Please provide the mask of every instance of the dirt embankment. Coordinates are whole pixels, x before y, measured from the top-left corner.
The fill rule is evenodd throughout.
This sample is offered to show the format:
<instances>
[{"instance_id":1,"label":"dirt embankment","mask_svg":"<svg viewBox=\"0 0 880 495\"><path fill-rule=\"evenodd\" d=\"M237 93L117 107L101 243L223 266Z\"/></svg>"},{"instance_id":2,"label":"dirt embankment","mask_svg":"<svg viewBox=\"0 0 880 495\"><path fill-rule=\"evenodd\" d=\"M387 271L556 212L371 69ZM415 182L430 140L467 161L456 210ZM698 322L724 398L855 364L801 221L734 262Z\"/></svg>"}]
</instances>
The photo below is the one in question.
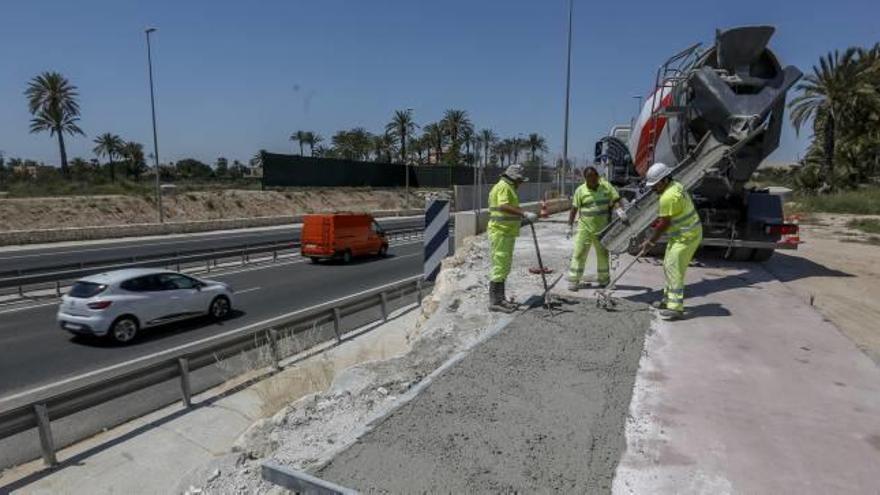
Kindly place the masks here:
<instances>
[{"instance_id":1,"label":"dirt embankment","mask_svg":"<svg viewBox=\"0 0 880 495\"><path fill-rule=\"evenodd\" d=\"M170 193L163 198L163 207L166 221L174 222L291 215L319 211L351 210L356 211L402 209L406 204L404 191L398 190L374 190L367 188L337 189L311 188L298 190L277 191L228 190ZM102 196L84 196L0 199L0 231L135 224L155 222L157 215L155 198L151 196L106 195ZM424 194L413 191L410 198L410 206L417 208L424 204Z\"/></svg>"},{"instance_id":2,"label":"dirt embankment","mask_svg":"<svg viewBox=\"0 0 880 495\"><path fill-rule=\"evenodd\" d=\"M877 236L858 231L847 226L850 221L861 218L878 218L861 215L831 214L813 214L801 222L800 234L802 242L797 251L780 251L764 265L776 276L812 305L834 324L876 363L880 366L880 327L877 323L880 318L880 300L877 296L880 285L880 246L877 241Z\"/></svg>"}]
</instances>

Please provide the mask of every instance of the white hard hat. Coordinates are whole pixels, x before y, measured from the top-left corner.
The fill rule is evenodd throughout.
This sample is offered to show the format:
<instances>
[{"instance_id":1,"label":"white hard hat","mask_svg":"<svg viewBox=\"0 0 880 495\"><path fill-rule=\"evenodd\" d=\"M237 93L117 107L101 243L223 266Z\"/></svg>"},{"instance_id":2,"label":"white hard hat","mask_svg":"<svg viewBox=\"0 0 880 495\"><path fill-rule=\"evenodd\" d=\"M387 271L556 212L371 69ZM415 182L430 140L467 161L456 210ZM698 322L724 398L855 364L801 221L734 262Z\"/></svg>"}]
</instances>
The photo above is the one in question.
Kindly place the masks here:
<instances>
[{"instance_id":1,"label":"white hard hat","mask_svg":"<svg viewBox=\"0 0 880 495\"><path fill-rule=\"evenodd\" d=\"M530 180L525 176L524 167L520 164L512 164L505 169L504 175L505 175L512 180L522 182L527 182Z\"/></svg>"},{"instance_id":2,"label":"white hard hat","mask_svg":"<svg viewBox=\"0 0 880 495\"><path fill-rule=\"evenodd\" d=\"M672 169L666 165L658 162L653 164L648 170L646 177L646 184L648 187L652 187L669 175L672 171Z\"/></svg>"}]
</instances>

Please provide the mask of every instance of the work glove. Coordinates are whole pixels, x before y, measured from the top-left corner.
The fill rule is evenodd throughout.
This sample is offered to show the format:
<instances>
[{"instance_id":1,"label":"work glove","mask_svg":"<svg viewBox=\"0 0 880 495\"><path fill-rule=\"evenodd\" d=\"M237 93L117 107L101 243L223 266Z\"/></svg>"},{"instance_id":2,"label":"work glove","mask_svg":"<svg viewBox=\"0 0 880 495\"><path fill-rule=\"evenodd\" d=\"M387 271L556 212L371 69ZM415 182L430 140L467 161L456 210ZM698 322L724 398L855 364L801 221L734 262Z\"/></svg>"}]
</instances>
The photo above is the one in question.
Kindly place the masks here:
<instances>
[{"instance_id":1,"label":"work glove","mask_svg":"<svg viewBox=\"0 0 880 495\"><path fill-rule=\"evenodd\" d=\"M524 212L523 215L524 219L529 223L533 223L537 221L538 217L538 215L532 212Z\"/></svg>"}]
</instances>

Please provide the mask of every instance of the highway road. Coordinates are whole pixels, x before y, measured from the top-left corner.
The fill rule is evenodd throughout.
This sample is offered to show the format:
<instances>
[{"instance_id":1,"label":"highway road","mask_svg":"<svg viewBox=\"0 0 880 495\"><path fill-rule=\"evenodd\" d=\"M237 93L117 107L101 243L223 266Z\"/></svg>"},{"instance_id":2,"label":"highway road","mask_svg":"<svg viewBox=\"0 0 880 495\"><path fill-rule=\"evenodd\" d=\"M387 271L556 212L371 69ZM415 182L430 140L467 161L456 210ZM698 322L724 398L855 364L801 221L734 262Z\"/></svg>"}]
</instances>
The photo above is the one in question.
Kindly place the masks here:
<instances>
[{"instance_id":1,"label":"highway road","mask_svg":"<svg viewBox=\"0 0 880 495\"><path fill-rule=\"evenodd\" d=\"M64 243L57 245L24 246L0 249L0 274L31 271L50 266L73 265L80 263L92 264L106 260L120 259L134 256L141 257L162 255L178 251L182 252L207 249L220 249L236 247L248 244L256 244L293 242L299 239L299 225L277 227L167 236L157 236L127 239L79 243ZM377 220L379 224L388 229L417 226L423 217L390 217Z\"/></svg>"},{"instance_id":2,"label":"highway road","mask_svg":"<svg viewBox=\"0 0 880 495\"><path fill-rule=\"evenodd\" d=\"M56 302L46 302L24 307L0 310L0 398L37 386L187 343L223 331L254 323L421 273L422 267L422 242L416 241L391 246L390 255L384 259L361 259L349 265L335 264L314 264L297 256L275 263L234 269L224 274L211 274L209 278L230 283L237 290L236 311L232 318L221 322L199 321L180 323L163 328L146 330L142 336L130 346L118 347L97 339L75 337L59 328L55 322ZM284 231L265 235L290 235Z\"/></svg>"}]
</instances>

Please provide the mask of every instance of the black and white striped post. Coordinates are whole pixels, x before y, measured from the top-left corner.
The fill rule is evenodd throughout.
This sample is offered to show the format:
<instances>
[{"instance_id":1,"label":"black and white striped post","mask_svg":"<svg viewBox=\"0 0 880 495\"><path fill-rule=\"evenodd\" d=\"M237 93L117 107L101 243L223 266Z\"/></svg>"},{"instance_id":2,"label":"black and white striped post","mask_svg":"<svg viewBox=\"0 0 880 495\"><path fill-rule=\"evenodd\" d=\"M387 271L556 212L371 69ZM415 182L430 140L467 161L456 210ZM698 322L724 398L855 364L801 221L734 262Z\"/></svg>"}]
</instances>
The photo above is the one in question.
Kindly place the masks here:
<instances>
[{"instance_id":1,"label":"black and white striped post","mask_svg":"<svg viewBox=\"0 0 880 495\"><path fill-rule=\"evenodd\" d=\"M433 200L428 203L425 213L424 256L424 280L431 282L435 280L440 269L441 262L449 253L449 215L450 209L448 200Z\"/></svg>"}]
</instances>

